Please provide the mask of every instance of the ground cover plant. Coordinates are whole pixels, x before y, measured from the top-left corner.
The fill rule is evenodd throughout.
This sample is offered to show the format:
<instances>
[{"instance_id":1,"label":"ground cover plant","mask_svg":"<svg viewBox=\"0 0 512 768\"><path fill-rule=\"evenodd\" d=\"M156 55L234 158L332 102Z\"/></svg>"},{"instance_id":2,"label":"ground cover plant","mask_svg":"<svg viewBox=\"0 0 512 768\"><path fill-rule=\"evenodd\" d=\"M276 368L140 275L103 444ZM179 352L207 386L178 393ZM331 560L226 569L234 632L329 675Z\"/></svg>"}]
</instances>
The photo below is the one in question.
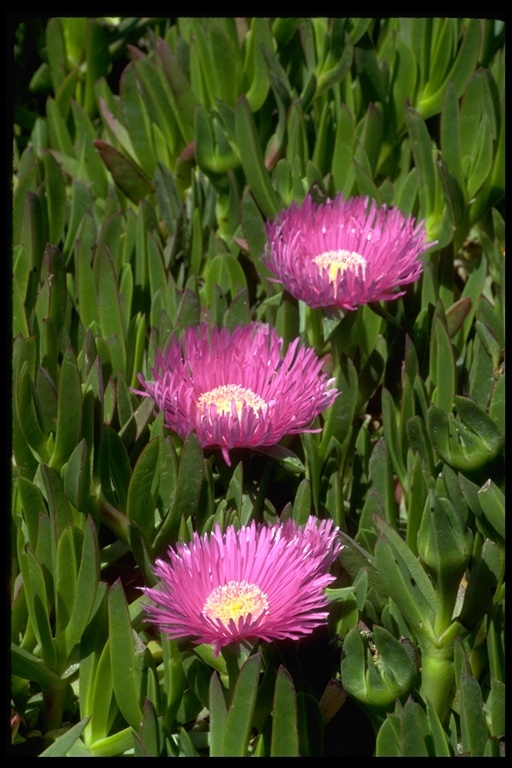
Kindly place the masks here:
<instances>
[{"instance_id":1,"label":"ground cover plant","mask_svg":"<svg viewBox=\"0 0 512 768\"><path fill-rule=\"evenodd\" d=\"M504 393L504 111L504 22L496 18L51 18L23 20L14 33L14 106L12 258L12 479L10 539L11 749L18 756L449 756L504 756Z\"/></svg>"}]
</instances>

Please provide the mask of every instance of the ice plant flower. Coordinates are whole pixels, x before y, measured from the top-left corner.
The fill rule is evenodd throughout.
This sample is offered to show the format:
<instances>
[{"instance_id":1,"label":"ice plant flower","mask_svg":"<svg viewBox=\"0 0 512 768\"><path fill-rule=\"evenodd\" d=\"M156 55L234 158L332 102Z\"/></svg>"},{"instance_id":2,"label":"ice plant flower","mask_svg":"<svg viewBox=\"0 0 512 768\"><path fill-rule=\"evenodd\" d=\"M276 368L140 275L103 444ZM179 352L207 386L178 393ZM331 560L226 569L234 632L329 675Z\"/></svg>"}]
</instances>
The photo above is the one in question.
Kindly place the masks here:
<instances>
[{"instance_id":1,"label":"ice plant flower","mask_svg":"<svg viewBox=\"0 0 512 768\"><path fill-rule=\"evenodd\" d=\"M155 587L142 589L153 603L146 606L147 620L172 639L190 637L196 644L211 643L217 656L223 646L260 640L268 642L279 639L300 639L326 620L328 613L325 589L335 578L328 572L341 548L338 532L331 519L320 521L311 516L304 527L291 520L272 525L251 523L238 529L230 525L223 534L218 525L212 533L201 536L195 533L190 544L180 543L175 548L169 547L167 559L157 559L154 570L159 581Z\"/></svg>"},{"instance_id":2,"label":"ice plant flower","mask_svg":"<svg viewBox=\"0 0 512 768\"><path fill-rule=\"evenodd\" d=\"M278 443L284 435L307 431L316 416L330 406L339 392L331 387L334 381L322 371L322 362L313 350L303 346L297 338L289 346L285 355L281 356L283 341L270 326L262 323L253 323L230 332L227 328L209 330L206 324L186 328L181 340L173 336L165 352L158 350L152 372L154 381L146 381L139 375L143 390L134 390L139 394L153 397L158 409L164 411L166 424L184 439L192 430L196 432L203 447L220 447L226 463L230 464L229 451L234 448L268 446Z\"/></svg>"},{"instance_id":3,"label":"ice plant flower","mask_svg":"<svg viewBox=\"0 0 512 768\"><path fill-rule=\"evenodd\" d=\"M351 311L364 303L394 299L405 293L399 287L416 281L422 273L421 255L435 243L427 243L423 224L416 224L414 218L405 216L398 208L379 207L367 197L344 198L341 194L321 204L315 204L309 194L299 207L294 203L266 225L268 239L263 256L264 263L288 292L311 307L336 307Z\"/></svg>"}]
</instances>

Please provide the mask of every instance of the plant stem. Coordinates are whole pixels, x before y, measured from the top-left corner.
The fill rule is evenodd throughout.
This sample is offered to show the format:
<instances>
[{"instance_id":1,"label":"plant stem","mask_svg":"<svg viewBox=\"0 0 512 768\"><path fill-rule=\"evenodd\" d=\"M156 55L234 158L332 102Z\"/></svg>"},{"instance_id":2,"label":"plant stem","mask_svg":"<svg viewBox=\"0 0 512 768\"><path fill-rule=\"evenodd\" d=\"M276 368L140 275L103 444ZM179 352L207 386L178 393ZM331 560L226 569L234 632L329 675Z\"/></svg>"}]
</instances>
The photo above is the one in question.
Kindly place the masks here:
<instances>
[{"instance_id":1,"label":"plant stem","mask_svg":"<svg viewBox=\"0 0 512 768\"><path fill-rule=\"evenodd\" d=\"M111 504L101 495L99 503L99 512L101 522L105 525L124 541L128 541L129 537L128 532L130 523L126 515Z\"/></svg>"},{"instance_id":2,"label":"plant stem","mask_svg":"<svg viewBox=\"0 0 512 768\"><path fill-rule=\"evenodd\" d=\"M422 649L422 664L420 693L423 699L429 702L435 710L441 722L444 721L449 711L453 696L454 688L454 667L453 662L454 646L453 639L441 647L431 645Z\"/></svg>"},{"instance_id":3,"label":"plant stem","mask_svg":"<svg viewBox=\"0 0 512 768\"><path fill-rule=\"evenodd\" d=\"M323 316L321 310L314 308L306 307L306 321L308 340L309 345L315 348L317 354L321 355L324 347L324 342L322 322L322 318Z\"/></svg>"},{"instance_id":4,"label":"plant stem","mask_svg":"<svg viewBox=\"0 0 512 768\"><path fill-rule=\"evenodd\" d=\"M440 637L452 623L452 616L455 605L460 582L461 575L459 569L454 573L451 572L438 574L437 583L437 592L440 599L439 609L436 614L434 629L436 636Z\"/></svg>"}]
</instances>

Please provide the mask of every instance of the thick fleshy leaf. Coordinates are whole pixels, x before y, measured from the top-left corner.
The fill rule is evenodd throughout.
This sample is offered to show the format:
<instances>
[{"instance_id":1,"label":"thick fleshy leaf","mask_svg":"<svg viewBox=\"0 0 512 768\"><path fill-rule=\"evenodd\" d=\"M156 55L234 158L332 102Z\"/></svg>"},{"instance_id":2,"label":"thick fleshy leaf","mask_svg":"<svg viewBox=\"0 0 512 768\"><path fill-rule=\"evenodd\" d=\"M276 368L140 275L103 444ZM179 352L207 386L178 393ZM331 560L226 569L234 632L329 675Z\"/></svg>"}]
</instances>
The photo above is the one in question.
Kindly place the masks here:
<instances>
[{"instance_id":1,"label":"thick fleshy leaf","mask_svg":"<svg viewBox=\"0 0 512 768\"><path fill-rule=\"evenodd\" d=\"M426 744L426 737L428 733L426 718L418 703L409 698L399 715L395 714L388 715L377 735L376 756L381 757L430 757Z\"/></svg>"},{"instance_id":2,"label":"thick fleshy leaf","mask_svg":"<svg viewBox=\"0 0 512 768\"><path fill-rule=\"evenodd\" d=\"M197 102L189 81L178 56L159 38L156 43L156 51L170 85L174 99L171 103L175 118L179 126L184 141L188 143L193 139L192 130L195 109Z\"/></svg>"},{"instance_id":3,"label":"thick fleshy leaf","mask_svg":"<svg viewBox=\"0 0 512 768\"><path fill-rule=\"evenodd\" d=\"M248 102L253 113L262 107L270 88L270 81L267 64L262 49L272 50L273 44L273 39L271 34L269 20L264 18L254 17L251 21L250 35L244 67L244 75L251 78L251 83L246 92Z\"/></svg>"},{"instance_id":4,"label":"thick fleshy leaf","mask_svg":"<svg viewBox=\"0 0 512 768\"><path fill-rule=\"evenodd\" d=\"M49 150L45 150L42 155L43 164L45 173L45 186L49 228L48 233L49 242L55 245L59 244L63 233L66 220L66 194L64 178L58 164L57 163Z\"/></svg>"},{"instance_id":5,"label":"thick fleshy leaf","mask_svg":"<svg viewBox=\"0 0 512 768\"><path fill-rule=\"evenodd\" d=\"M223 755L223 742L227 713L227 709L223 691L218 675L215 671L210 678L210 696L209 701L210 723L210 757L217 757Z\"/></svg>"},{"instance_id":6,"label":"thick fleshy leaf","mask_svg":"<svg viewBox=\"0 0 512 768\"><path fill-rule=\"evenodd\" d=\"M488 734L484 716L482 692L479 683L473 676L462 671L460 682L460 701L462 745L463 753L468 756L477 757L484 755Z\"/></svg>"},{"instance_id":7,"label":"thick fleshy leaf","mask_svg":"<svg viewBox=\"0 0 512 768\"><path fill-rule=\"evenodd\" d=\"M69 619L66 625L63 638L64 646L64 657L69 656L74 647L80 640L89 620L95 603L99 580L99 549L96 531L92 519L89 518L84 530L83 542L80 560L78 564L78 571L74 588L74 596Z\"/></svg>"},{"instance_id":8,"label":"thick fleshy leaf","mask_svg":"<svg viewBox=\"0 0 512 768\"><path fill-rule=\"evenodd\" d=\"M200 309L199 298L195 292L187 288L184 291L178 306L175 320L176 330L185 328L191 325L198 325L200 320Z\"/></svg>"},{"instance_id":9,"label":"thick fleshy leaf","mask_svg":"<svg viewBox=\"0 0 512 768\"><path fill-rule=\"evenodd\" d=\"M121 580L117 580L111 587L109 595L109 626L110 648L110 661L112 672L112 678L117 704L126 721L138 732L143 718L140 702L140 672L137 667L134 642L128 608Z\"/></svg>"},{"instance_id":10,"label":"thick fleshy leaf","mask_svg":"<svg viewBox=\"0 0 512 768\"><path fill-rule=\"evenodd\" d=\"M45 222L45 214L39 195L33 192L27 192L23 206L23 211L20 224L20 246L29 266L30 272L21 273L17 269L21 287L26 291L25 298L28 309L31 309L37 292L41 266L47 237ZM16 263L21 263L19 257Z\"/></svg>"},{"instance_id":11,"label":"thick fleshy leaf","mask_svg":"<svg viewBox=\"0 0 512 768\"><path fill-rule=\"evenodd\" d=\"M427 704L426 708L429 728L433 743L433 754L438 757L451 757L452 753L448 736L444 729L438 716L434 709Z\"/></svg>"},{"instance_id":12,"label":"thick fleshy leaf","mask_svg":"<svg viewBox=\"0 0 512 768\"><path fill-rule=\"evenodd\" d=\"M486 115L484 115L479 129L477 134L475 151L471 159L471 163L467 172L467 192L469 199L473 199L488 177L491 170L493 159L493 144L489 122Z\"/></svg>"},{"instance_id":13,"label":"thick fleshy leaf","mask_svg":"<svg viewBox=\"0 0 512 768\"><path fill-rule=\"evenodd\" d=\"M392 76L393 107L395 112L396 128L398 129L403 125L405 118L405 107L408 99L412 101L412 97L415 92L417 80L417 72L416 53L399 37L396 41L396 49L395 58L393 63Z\"/></svg>"},{"instance_id":14,"label":"thick fleshy leaf","mask_svg":"<svg viewBox=\"0 0 512 768\"><path fill-rule=\"evenodd\" d=\"M99 20L89 17L86 21L86 28L84 36L80 35L82 41L85 36L85 47L84 56L87 63L85 74L85 82L83 102L85 110L91 117L95 115L97 111L97 106L95 92L95 84L98 79L107 75L110 63L109 41L105 26Z\"/></svg>"},{"instance_id":15,"label":"thick fleshy leaf","mask_svg":"<svg viewBox=\"0 0 512 768\"><path fill-rule=\"evenodd\" d=\"M170 542L176 539L182 517L186 520L193 512L196 506L204 476L204 460L203 453L197 436L193 432L186 438L181 456L176 487L171 507L156 537L154 544L155 554L163 553Z\"/></svg>"},{"instance_id":16,"label":"thick fleshy leaf","mask_svg":"<svg viewBox=\"0 0 512 768\"><path fill-rule=\"evenodd\" d=\"M60 678L48 667L43 659L35 656L24 649L13 643L11 645L12 661L11 670L12 674L22 678L36 682L44 689L55 687L59 682Z\"/></svg>"},{"instance_id":17,"label":"thick fleshy leaf","mask_svg":"<svg viewBox=\"0 0 512 768\"><path fill-rule=\"evenodd\" d=\"M467 295L456 302L446 310L447 331L452 339L459 330L464 322L472 306L471 300Z\"/></svg>"},{"instance_id":18,"label":"thick fleshy leaf","mask_svg":"<svg viewBox=\"0 0 512 768\"><path fill-rule=\"evenodd\" d=\"M455 393L456 378L455 361L452 343L444 320L436 313L433 320L432 329L430 355L430 378L434 388L432 395L432 401L449 414L452 410Z\"/></svg>"},{"instance_id":19,"label":"thick fleshy leaf","mask_svg":"<svg viewBox=\"0 0 512 768\"><path fill-rule=\"evenodd\" d=\"M89 718L85 718L67 730L60 736L38 756L42 757L67 757L71 756L71 752L73 747L82 734L89 721ZM89 755L89 751L85 751L85 755ZM85 756L83 753L78 756ZM75 756L79 753L74 752Z\"/></svg>"},{"instance_id":20,"label":"thick fleshy leaf","mask_svg":"<svg viewBox=\"0 0 512 768\"><path fill-rule=\"evenodd\" d=\"M487 432L487 442L483 441L475 430L469 429L452 415L447 413L432 402L428 414L427 427L435 450L444 461L455 469L470 470L484 466L496 456L502 445L502 437L491 419L486 420ZM475 415L475 423L481 420L482 411L477 410L476 403L467 410L466 416L471 420Z\"/></svg>"},{"instance_id":21,"label":"thick fleshy leaf","mask_svg":"<svg viewBox=\"0 0 512 768\"><path fill-rule=\"evenodd\" d=\"M282 665L277 674L273 704L273 724L270 751L271 757L299 757L299 741L297 715L297 705L295 689L291 676Z\"/></svg>"},{"instance_id":22,"label":"thick fleshy leaf","mask_svg":"<svg viewBox=\"0 0 512 768\"><path fill-rule=\"evenodd\" d=\"M435 171L432 155L431 139L424 121L410 105L406 110L406 123L408 132L411 138L411 144L416 166L418 173L418 192L420 200L420 217L428 220L434 214L436 207L435 194L436 190Z\"/></svg>"},{"instance_id":23,"label":"thick fleshy leaf","mask_svg":"<svg viewBox=\"0 0 512 768\"><path fill-rule=\"evenodd\" d=\"M39 518L41 514L47 514L46 505L44 498L39 488L32 482L24 477L18 477L16 483L16 488L19 495L28 536L28 545L35 551L37 547L38 538Z\"/></svg>"},{"instance_id":24,"label":"thick fleshy leaf","mask_svg":"<svg viewBox=\"0 0 512 768\"><path fill-rule=\"evenodd\" d=\"M27 548L25 552L19 554L19 563L26 592L27 606L32 625L40 646L42 659L50 670L59 672L55 647L50 622L50 609L53 601L47 592L44 575L41 564L33 551Z\"/></svg>"},{"instance_id":25,"label":"thick fleshy leaf","mask_svg":"<svg viewBox=\"0 0 512 768\"><path fill-rule=\"evenodd\" d=\"M65 528L69 525L75 522L72 510L65 492L65 489L59 473L52 469L46 465L42 465L40 470L42 483L47 501L52 524L55 545Z\"/></svg>"},{"instance_id":26,"label":"thick fleshy leaf","mask_svg":"<svg viewBox=\"0 0 512 768\"><path fill-rule=\"evenodd\" d=\"M421 461L428 467L432 474L435 466L434 458L431 444L424 421L418 416L413 416L406 422L406 435L410 449L419 456ZM412 494L413 488L413 484L411 480L410 490Z\"/></svg>"},{"instance_id":27,"label":"thick fleshy leaf","mask_svg":"<svg viewBox=\"0 0 512 768\"><path fill-rule=\"evenodd\" d=\"M492 737L503 738L505 733L505 712L506 708L505 699L505 684L501 681L495 679L491 677L491 691L486 703L486 708L489 718L489 729Z\"/></svg>"},{"instance_id":28,"label":"thick fleshy leaf","mask_svg":"<svg viewBox=\"0 0 512 768\"><path fill-rule=\"evenodd\" d=\"M25 298L22 292L18 279L14 275L13 284L13 301L12 324L12 328L13 336L20 334L24 337L28 337L30 335L27 312L25 304Z\"/></svg>"},{"instance_id":29,"label":"thick fleshy leaf","mask_svg":"<svg viewBox=\"0 0 512 768\"><path fill-rule=\"evenodd\" d=\"M282 445L277 444L272 446L259 446L255 448L258 452L268 456L281 466L286 470L295 474L300 474L304 473L305 469L303 462L301 460L294 452Z\"/></svg>"},{"instance_id":30,"label":"thick fleshy leaf","mask_svg":"<svg viewBox=\"0 0 512 768\"><path fill-rule=\"evenodd\" d=\"M277 196L273 188L267 171L264 165L263 155L256 132L254 121L246 98L242 95L238 100L235 110L236 122L236 137L241 160L251 191L263 214L267 218L273 218L280 208Z\"/></svg>"},{"instance_id":31,"label":"thick fleshy leaf","mask_svg":"<svg viewBox=\"0 0 512 768\"><path fill-rule=\"evenodd\" d=\"M299 740L299 752L301 757L316 757L323 754L324 744L324 725L322 715L317 701L315 697L300 691L297 695L297 701Z\"/></svg>"},{"instance_id":32,"label":"thick fleshy leaf","mask_svg":"<svg viewBox=\"0 0 512 768\"><path fill-rule=\"evenodd\" d=\"M75 159L76 155L68 128L57 103L53 98L48 97L46 104L46 108L48 127L50 138L50 147L66 157Z\"/></svg>"},{"instance_id":33,"label":"thick fleshy leaf","mask_svg":"<svg viewBox=\"0 0 512 768\"><path fill-rule=\"evenodd\" d=\"M159 473L159 451L160 441L156 437L148 443L138 459L133 471L128 488L126 513L129 519L136 522L149 542L154 525L155 505L152 490Z\"/></svg>"},{"instance_id":34,"label":"thick fleshy leaf","mask_svg":"<svg viewBox=\"0 0 512 768\"><path fill-rule=\"evenodd\" d=\"M399 716L395 714L388 714L385 720L379 729L377 736L376 753L379 757L400 757L400 723Z\"/></svg>"},{"instance_id":35,"label":"thick fleshy leaf","mask_svg":"<svg viewBox=\"0 0 512 768\"><path fill-rule=\"evenodd\" d=\"M431 79L427 79L425 90L419 105L419 110L423 117L427 118L440 111L446 87L450 80L454 83L457 95L460 96L477 63L480 44L480 28L476 19L471 19L465 31L462 43L455 58L452 62L451 55L454 37L457 33L455 20L446 18L441 21L437 20L440 25L436 36L435 47L432 51L434 66L427 71L431 73Z\"/></svg>"},{"instance_id":36,"label":"thick fleshy leaf","mask_svg":"<svg viewBox=\"0 0 512 768\"><path fill-rule=\"evenodd\" d=\"M159 757L161 750L160 736L161 737L157 713L154 704L147 698L144 703L143 712L143 719L140 736L134 732L134 755L140 757Z\"/></svg>"},{"instance_id":37,"label":"thick fleshy leaf","mask_svg":"<svg viewBox=\"0 0 512 768\"><path fill-rule=\"evenodd\" d=\"M136 160L136 155L131 140L130 135L123 124L119 119L119 115L114 113L115 106L112 102L112 95L108 91L108 86L105 80L101 80L96 84L97 90L104 95L98 95L98 105L101 116L107 128L111 140L115 140L120 147L132 158Z\"/></svg>"},{"instance_id":38,"label":"thick fleshy leaf","mask_svg":"<svg viewBox=\"0 0 512 768\"><path fill-rule=\"evenodd\" d=\"M102 485L102 489L109 501L114 504L118 504L121 510L126 509L127 491L131 475L131 468L127 452L123 442L112 428L105 424L102 431L99 454L99 473Z\"/></svg>"},{"instance_id":39,"label":"thick fleshy leaf","mask_svg":"<svg viewBox=\"0 0 512 768\"><path fill-rule=\"evenodd\" d=\"M395 404L394 405L392 394L386 389L382 389L382 417L384 429L384 433L386 437L386 443L392 462L394 470L403 488L408 488L408 480L404 462L404 458L400 446Z\"/></svg>"},{"instance_id":40,"label":"thick fleshy leaf","mask_svg":"<svg viewBox=\"0 0 512 768\"><path fill-rule=\"evenodd\" d=\"M319 450L321 456L326 457L330 450L331 437L335 436L342 446L351 431L357 399L357 372L351 359L344 356L340 362L335 386L340 393L325 416L325 422Z\"/></svg>"},{"instance_id":41,"label":"thick fleshy leaf","mask_svg":"<svg viewBox=\"0 0 512 768\"><path fill-rule=\"evenodd\" d=\"M350 109L343 103L338 111L337 120L337 127L335 139L335 150L333 154L331 169L336 186L343 194L347 196L351 194L355 179L355 172L353 162L353 155L356 141L355 134L355 130L354 117Z\"/></svg>"},{"instance_id":42,"label":"thick fleshy leaf","mask_svg":"<svg viewBox=\"0 0 512 768\"><path fill-rule=\"evenodd\" d=\"M55 469L60 469L69 459L79 440L81 431L82 403L80 376L77 365L76 355L72 348L68 347L64 354L59 377L59 393L57 419L57 427L55 437L55 446L48 465Z\"/></svg>"},{"instance_id":43,"label":"thick fleshy leaf","mask_svg":"<svg viewBox=\"0 0 512 768\"><path fill-rule=\"evenodd\" d=\"M208 705L211 671L201 659L196 656L188 656L183 661L183 668L188 684L200 703L206 708Z\"/></svg>"},{"instance_id":44,"label":"thick fleshy leaf","mask_svg":"<svg viewBox=\"0 0 512 768\"><path fill-rule=\"evenodd\" d=\"M359 702L371 716L378 718L384 711L392 709L397 698L403 698L409 693L417 674L417 670L403 645L382 627L374 626L373 640L364 639L359 627L352 628L344 640L341 668L342 683L345 691Z\"/></svg>"},{"instance_id":45,"label":"thick fleshy leaf","mask_svg":"<svg viewBox=\"0 0 512 768\"><path fill-rule=\"evenodd\" d=\"M492 480L488 480L478 491L480 505L486 518L500 537L505 538L505 495L497 485Z\"/></svg>"},{"instance_id":46,"label":"thick fleshy leaf","mask_svg":"<svg viewBox=\"0 0 512 768\"><path fill-rule=\"evenodd\" d=\"M80 675L80 715L91 718L84 732L83 741L91 750L98 751L100 746L112 727L114 718L119 716L119 711L115 703L110 666L110 642L104 637L97 636L96 641L96 646L93 650L88 642L82 646L90 651L84 658L81 664ZM103 628L108 623L102 620L107 618L107 587L103 585L103 598L100 603L105 610L94 616L97 622L101 615L101 636ZM85 636L89 642L92 633L89 625Z\"/></svg>"},{"instance_id":47,"label":"thick fleshy leaf","mask_svg":"<svg viewBox=\"0 0 512 768\"><path fill-rule=\"evenodd\" d=\"M42 426L39 419L37 405L38 397L33 383L31 380L28 366L26 362L22 366L17 384L17 404L18 422L22 433L28 446L37 454L42 461L48 461L49 456L46 441L46 437L42 430Z\"/></svg>"},{"instance_id":48,"label":"thick fleshy leaf","mask_svg":"<svg viewBox=\"0 0 512 768\"><path fill-rule=\"evenodd\" d=\"M95 140L94 145L99 152L106 166L111 173L116 183L129 199L136 204L144 197L148 195L152 192L152 186L150 180L146 175L130 158L123 154L113 146L102 140Z\"/></svg>"},{"instance_id":49,"label":"thick fleshy leaf","mask_svg":"<svg viewBox=\"0 0 512 768\"><path fill-rule=\"evenodd\" d=\"M134 66L144 103L145 111L148 115L150 121L158 127L170 152L172 158L182 148L179 139L179 130L175 119L173 110L168 107L168 102L173 100L172 91L165 76L161 75L148 57L142 56L134 59ZM162 92L166 95L167 99L162 99Z\"/></svg>"},{"instance_id":50,"label":"thick fleshy leaf","mask_svg":"<svg viewBox=\"0 0 512 768\"><path fill-rule=\"evenodd\" d=\"M311 489L311 485L308 479L304 478L299 485L293 503L293 519L299 524L305 524L311 512L312 502Z\"/></svg>"},{"instance_id":51,"label":"thick fleshy leaf","mask_svg":"<svg viewBox=\"0 0 512 768\"><path fill-rule=\"evenodd\" d=\"M157 159L154 149L149 118L145 107L143 95L140 90L135 73L135 66L131 63L126 66L121 75L120 84L120 94L123 107L123 114L126 127L133 145L137 160L146 178L141 187L136 187L135 192L143 190L146 186L147 180L152 178L157 164Z\"/></svg>"},{"instance_id":52,"label":"thick fleshy leaf","mask_svg":"<svg viewBox=\"0 0 512 768\"><path fill-rule=\"evenodd\" d=\"M91 214L83 216L80 228L80 235L75 242L74 259L76 266L76 279L78 283L78 299L80 307L81 319L86 330L94 323L99 323L99 314L97 297L90 260L92 249L90 240L94 241L96 236L95 225Z\"/></svg>"},{"instance_id":53,"label":"thick fleshy leaf","mask_svg":"<svg viewBox=\"0 0 512 768\"><path fill-rule=\"evenodd\" d=\"M234 687L233 697L226 717L222 748L222 757L239 757L246 756L251 732L252 720L256 699L261 663L261 654L257 654L248 658L242 666Z\"/></svg>"},{"instance_id":54,"label":"thick fleshy leaf","mask_svg":"<svg viewBox=\"0 0 512 768\"><path fill-rule=\"evenodd\" d=\"M485 613L490 610L501 574L501 560L498 547L491 539L486 539L471 569L468 582L465 591L463 604L457 619L463 626L469 629L475 628L481 621Z\"/></svg>"},{"instance_id":55,"label":"thick fleshy leaf","mask_svg":"<svg viewBox=\"0 0 512 768\"><path fill-rule=\"evenodd\" d=\"M433 623L438 607L438 597L430 580L420 563L397 532L382 519L376 518L376 524L380 531L380 535L375 546L375 562L385 588L415 632L417 636L433 636Z\"/></svg>"},{"instance_id":56,"label":"thick fleshy leaf","mask_svg":"<svg viewBox=\"0 0 512 768\"><path fill-rule=\"evenodd\" d=\"M339 560L345 569L354 580L362 569L367 569L369 587L375 589L377 594L383 602L387 599L388 595L377 570L374 557L353 539L343 532L340 532L340 536L343 546L339 556Z\"/></svg>"},{"instance_id":57,"label":"thick fleshy leaf","mask_svg":"<svg viewBox=\"0 0 512 768\"><path fill-rule=\"evenodd\" d=\"M232 298L236 296L240 290L247 288L246 278L242 268L236 258L229 254L219 254L207 263L204 276L205 278L205 285L204 289L205 293L206 303L211 304L213 292L213 288L215 284L222 288L225 293L230 293Z\"/></svg>"},{"instance_id":58,"label":"thick fleshy leaf","mask_svg":"<svg viewBox=\"0 0 512 768\"><path fill-rule=\"evenodd\" d=\"M81 531L75 526L68 526L63 532L58 542L57 548L55 574L54 572L55 586L56 623L55 629L56 637L60 636L69 621L75 597L75 590L78 568L78 559L82 541Z\"/></svg>"},{"instance_id":59,"label":"thick fleshy leaf","mask_svg":"<svg viewBox=\"0 0 512 768\"><path fill-rule=\"evenodd\" d=\"M45 251L41 268L41 279L48 288L47 310L44 316L44 320L50 318L55 325L56 334L60 334L65 321L68 296L66 270L63 257L59 249L51 244L47 244Z\"/></svg>"},{"instance_id":60,"label":"thick fleshy leaf","mask_svg":"<svg viewBox=\"0 0 512 768\"><path fill-rule=\"evenodd\" d=\"M385 519L396 528L398 514L397 505L395 497L395 483L392 464L385 439L381 438L374 446L369 462L369 477L372 486L372 490L376 495L379 500L385 515Z\"/></svg>"},{"instance_id":61,"label":"thick fleshy leaf","mask_svg":"<svg viewBox=\"0 0 512 768\"><path fill-rule=\"evenodd\" d=\"M104 338L108 339L112 336L116 336L121 346L117 354L112 353L113 373L117 374L119 370L125 371L125 356L124 343L125 329L123 325L121 308L120 303L121 299L114 264L110 252L104 247L96 256L94 266L94 274L97 287L99 321L102 329Z\"/></svg>"}]
</instances>

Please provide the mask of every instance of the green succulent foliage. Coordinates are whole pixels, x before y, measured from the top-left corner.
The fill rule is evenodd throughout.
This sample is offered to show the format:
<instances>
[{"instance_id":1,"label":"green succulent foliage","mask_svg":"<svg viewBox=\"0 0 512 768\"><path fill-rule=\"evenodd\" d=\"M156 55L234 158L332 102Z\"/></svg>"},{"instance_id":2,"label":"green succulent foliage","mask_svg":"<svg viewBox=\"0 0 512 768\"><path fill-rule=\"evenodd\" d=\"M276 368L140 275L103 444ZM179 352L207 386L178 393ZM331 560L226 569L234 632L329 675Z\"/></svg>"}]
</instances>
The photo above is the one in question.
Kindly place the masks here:
<instances>
[{"instance_id":1,"label":"green succulent foliage","mask_svg":"<svg viewBox=\"0 0 512 768\"><path fill-rule=\"evenodd\" d=\"M313 756L341 755L351 730L342 705L348 695L375 738L359 745L367 756L503 756L504 720L505 367L504 362L504 22L498 19L432 18L57 18L24 23L16 30L12 243L12 313L11 692L13 753L51 756ZM343 542L337 583L329 590L331 642L320 635L290 650L279 643L215 657L211 648L162 638L144 619L144 597L137 587L154 584L153 563L176 541L232 524L292 518L302 524L310 514L334 518ZM321 355L341 395L313 427L322 429L258 451L239 453L229 469L215 451L203 451L194 433L182 442L138 393L138 373L149 379L158 347L204 319L232 329L258 319L272 324L287 345L298 336ZM425 255L423 277L399 299L333 315L306 307L273 282L261 259L266 241L265 221L309 193L319 202L336 194L368 196L424 221L432 249ZM336 691L329 716L325 701Z\"/></svg>"}]
</instances>

